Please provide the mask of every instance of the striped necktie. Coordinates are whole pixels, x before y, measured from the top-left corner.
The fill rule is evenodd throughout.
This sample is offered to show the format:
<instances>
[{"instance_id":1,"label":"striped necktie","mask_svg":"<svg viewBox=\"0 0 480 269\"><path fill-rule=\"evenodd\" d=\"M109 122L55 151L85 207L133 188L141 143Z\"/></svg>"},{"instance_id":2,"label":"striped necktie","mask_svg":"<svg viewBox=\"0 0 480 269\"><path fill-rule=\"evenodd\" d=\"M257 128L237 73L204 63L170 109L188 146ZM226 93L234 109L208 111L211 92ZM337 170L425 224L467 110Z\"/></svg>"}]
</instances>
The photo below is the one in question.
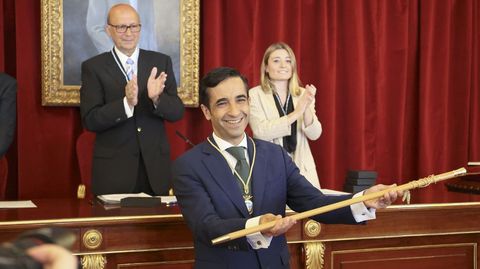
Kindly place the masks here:
<instances>
[{"instance_id":1,"label":"striped necktie","mask_svg":"<svg viewBox=\"0 0 480 269\"><path fill-rule=\"evenodd\" d=\"M128 79L131 80L133 78L134 70L134 61L130 58L128 58L126 62L126 71Z\"/></svg>"}]
</instances>

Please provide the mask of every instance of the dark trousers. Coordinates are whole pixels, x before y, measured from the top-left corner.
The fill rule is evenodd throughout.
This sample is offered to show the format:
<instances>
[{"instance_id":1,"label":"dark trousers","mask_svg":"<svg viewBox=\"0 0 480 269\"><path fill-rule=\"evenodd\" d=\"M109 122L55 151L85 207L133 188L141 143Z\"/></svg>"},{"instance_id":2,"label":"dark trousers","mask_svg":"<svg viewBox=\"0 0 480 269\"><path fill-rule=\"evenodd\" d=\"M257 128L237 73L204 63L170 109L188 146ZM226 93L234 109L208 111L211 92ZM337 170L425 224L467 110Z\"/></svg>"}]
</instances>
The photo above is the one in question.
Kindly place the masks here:
<instances>
[{"instance_id":1,"label":"dark trousers","mask_svg":"<svg viewBox=\"0 0 480 269\"><path fill-rule=\"evenodd\" d=\"M137 181L135 187L133 191L134 193L138 193L143 192L150 195L155 195L155 194L151 187L146 170L142 154L140 153L139 163L138 170Z\"/></svg>"}]
</instances>

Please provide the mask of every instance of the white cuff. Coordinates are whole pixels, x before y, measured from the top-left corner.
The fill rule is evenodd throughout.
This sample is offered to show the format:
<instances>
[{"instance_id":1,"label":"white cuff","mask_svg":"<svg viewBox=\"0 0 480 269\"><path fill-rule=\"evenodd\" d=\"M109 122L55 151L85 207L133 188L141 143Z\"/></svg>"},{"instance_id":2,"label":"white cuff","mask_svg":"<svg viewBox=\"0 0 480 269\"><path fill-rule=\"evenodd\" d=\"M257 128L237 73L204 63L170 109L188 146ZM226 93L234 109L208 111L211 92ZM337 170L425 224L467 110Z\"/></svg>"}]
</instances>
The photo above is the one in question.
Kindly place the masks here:
<instances>
[{"instance_id":1,"label":"white cuff","mask_svg":"<svg viewBox=\"0 0 480 269\"><path fill-rule=\"evenodd\" d=\"M268 248L270 244L273 237L269 236L268 237L264 236L261 232L256 232L258 233L251 234L246 236L248 242L253 249ZM245 227L246 228L254 227L259 225L260 217L262 216L258 216L247 220Z\"/></svg>"},{"instance_id":2,"label":"white cuff","mask_svg":"<svg viewBox=\"0 0 480 269\"><path fill-rule=\"evenodd\" d=\"M368 209L363 202L359 202L361 203L357 203L350 205L350 206L354 219L358 222L356 223L374 219L376 218L375 212L377 211L373 208ZM363 192L358 192L360 193L356 193L353 197L355 198L356 197L363 196Z\"/></svg>"},{"instance_id":3,"label":"white cuff","mask_svg":"<svg viewBox=\"0 0 480 269\"><path fill-rule=\"evenodd\" d=\"M127 101L126 97L124 97L123 100L124 108L127 118L128 118L132 117L134 112L134 108L130 109L130 107Z\"/></svg>"}]
</instances>

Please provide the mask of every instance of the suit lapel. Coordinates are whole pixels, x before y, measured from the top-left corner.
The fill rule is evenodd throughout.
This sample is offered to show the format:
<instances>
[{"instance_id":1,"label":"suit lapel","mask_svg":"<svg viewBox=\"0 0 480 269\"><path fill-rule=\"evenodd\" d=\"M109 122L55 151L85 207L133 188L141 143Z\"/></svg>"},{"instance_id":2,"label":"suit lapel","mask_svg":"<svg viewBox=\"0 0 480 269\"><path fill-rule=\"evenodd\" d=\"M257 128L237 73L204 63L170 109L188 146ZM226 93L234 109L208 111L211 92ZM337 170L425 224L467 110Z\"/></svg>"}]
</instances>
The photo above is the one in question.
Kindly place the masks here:
<instances>
[{"instance_id":1,"label":"suit lapel","mask_svg":"<svg viewBox=\"0 0 480 269\"><path fill-rule=\"evenodd\" d=\"M147 85L147 81L150 74L151 70L149 70L151 65L149 60L146 56L144 51L140 48L137 66L138 70L137 71L137 80L139 87L139 92L140 94L143 90L147 89L139 86L141 85Z\"/></svg>"},{"instance_id":2,"label":"suit lapel","mask_svg":"<svg viewBox=\"0 0 480 269\"><path fill-rule=\"evenodd\" d=\"M212 176L213 179L224 192L226 196L230 199L244 217L248 217L249 215L247 210L243 199L242 194L227 162L221 154L208 142L206 142L203 148L203 152L208 156L202 160L203 163Z\"/></svg>"},{"instance_id":3,"label":"suit lapel","mask_svg":"<svg viewBox=\"0 0 480 269\"><path fill-rule=\"evenodd\" d=\"M113 83L117 84L119 89L123 89L127 83L124 75L120 68L116 62L111 52L109 52L107 56L107 58L106 65L109 66L105 69L112 78Z\"/></svg>"},{"instance_id":4,"label":"suit lapel","mask_svg":"<svg viewBox=\"0 0 480 269\"><path fill-rule=\"evenodd\" d=\"M266 184L267 160L265 155L265 152L258 148L256 150L256 155L253 169L252 174L252 181L251 186L252 184L253 202L253 214L257 215L261 214L261 210L263 201L264 193L266 189ZM250 160L251 165L253 162L253 145L252 140L248 139L248 148Z\"/></svg>"},{"instance_id":5,"label":"suit lapel","mask_svg":"<svg viewBox=\"0 0 480 269\"><path fill-rule=\"evenodd\" d=\"M266 114L267 119L272 120L280 118L280 116L276 107L274 97L272 92L267 92L269 93L262 92L263 102L268 105L266 107L267 110L265 114Z\"/></svg>"}]
</instances>

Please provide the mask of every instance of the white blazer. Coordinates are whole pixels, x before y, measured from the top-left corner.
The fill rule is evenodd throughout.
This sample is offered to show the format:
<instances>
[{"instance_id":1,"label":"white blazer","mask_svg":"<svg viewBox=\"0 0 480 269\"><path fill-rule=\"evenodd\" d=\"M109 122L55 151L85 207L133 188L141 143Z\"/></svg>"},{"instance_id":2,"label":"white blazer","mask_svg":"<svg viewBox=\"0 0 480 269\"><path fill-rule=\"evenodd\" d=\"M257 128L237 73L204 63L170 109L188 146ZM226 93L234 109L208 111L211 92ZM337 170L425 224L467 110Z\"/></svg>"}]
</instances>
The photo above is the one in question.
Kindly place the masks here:
<instances>
[{"instance_id":1,"label":"white blazer","mask_svg":"<svg viewBox=\"0 0 480 269\"><path fill-rule=\"evenodd\" d=\"M249 123L252 130L254 138L265 140L283 146L283 137L291 134L291 125L288 124L287 116L280 117L272 93L265 93L259 85L249 90L250 102L250 118ZM302 115L297 121L297 142L296 149L291 156L293 160L300 170L300 173L304 176L316 187L320 190L320 185L315 164L309 145L308 140L315 140L319 138L322 132L322 127L315 113L315 100L307 109L311 110L314 119L312 124L308 126L304 126L304 120ZM292 96L295 107L299 98ZM301 87L302 95L305 89Z\"/></svg>"}]
</instances>

